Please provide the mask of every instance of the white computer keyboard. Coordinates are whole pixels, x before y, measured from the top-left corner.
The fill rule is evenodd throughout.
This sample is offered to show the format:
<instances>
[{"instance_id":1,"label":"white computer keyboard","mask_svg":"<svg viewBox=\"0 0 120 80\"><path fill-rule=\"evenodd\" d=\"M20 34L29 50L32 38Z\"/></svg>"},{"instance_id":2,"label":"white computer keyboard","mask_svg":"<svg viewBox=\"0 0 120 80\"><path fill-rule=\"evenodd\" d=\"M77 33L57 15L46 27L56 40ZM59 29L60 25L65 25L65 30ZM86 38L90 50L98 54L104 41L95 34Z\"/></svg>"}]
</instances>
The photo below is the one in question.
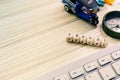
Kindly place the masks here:
<instances>
[{"instance_id":1,"label":"white computer keyboard","mask_svg":"<svg viewBox=\"0 0 120 80\"><path fill-rule=\"evenodd\" d=\"M106 48L98 52L93 54L80 59L74 62L64 66L59 69L56 70L43 75L37 78L36 80L120 80L120 44L116 44L116 45Z\"/></svg>"}]
</instances>

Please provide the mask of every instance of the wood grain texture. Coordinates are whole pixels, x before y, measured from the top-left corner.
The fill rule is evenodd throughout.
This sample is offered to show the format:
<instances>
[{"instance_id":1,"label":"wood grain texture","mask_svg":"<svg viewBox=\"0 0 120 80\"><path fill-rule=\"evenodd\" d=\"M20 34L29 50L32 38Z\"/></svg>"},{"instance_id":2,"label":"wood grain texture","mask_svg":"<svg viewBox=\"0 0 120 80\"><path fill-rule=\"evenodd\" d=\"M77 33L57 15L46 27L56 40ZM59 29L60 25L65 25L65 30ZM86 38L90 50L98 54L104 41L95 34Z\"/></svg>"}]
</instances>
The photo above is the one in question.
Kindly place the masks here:
<instances>
[{"instance_id":1,"label":"wood grain texture","mask_svg":"<svg viewBox=\"0 0 120 80\"><path fill-rule=\"evenodd\" d=\"M74 44L70 44L65 41L66 35L68 32L77 33L81 34L84 33L88 35L100 36L105 38L108 40L109 44L108 46L112 46L113 44L117 44L119 41L108 36L102 31L101 26L102 17L103 17L105 13L111 10L119 9L120 5L118 3L119 0L116 0L116 2L113 6L105 5L98 14L100 18L100 23L97 28L87 23L73 14L70 14L64 11L63 6L63 4L58 0L0 0L0 80L34 80L34 77L36 77L46 72L53 70L80 58L81 55L88 55L100 50L104 48L101 48L89 46Z\"/></svg>"}]
</instances>

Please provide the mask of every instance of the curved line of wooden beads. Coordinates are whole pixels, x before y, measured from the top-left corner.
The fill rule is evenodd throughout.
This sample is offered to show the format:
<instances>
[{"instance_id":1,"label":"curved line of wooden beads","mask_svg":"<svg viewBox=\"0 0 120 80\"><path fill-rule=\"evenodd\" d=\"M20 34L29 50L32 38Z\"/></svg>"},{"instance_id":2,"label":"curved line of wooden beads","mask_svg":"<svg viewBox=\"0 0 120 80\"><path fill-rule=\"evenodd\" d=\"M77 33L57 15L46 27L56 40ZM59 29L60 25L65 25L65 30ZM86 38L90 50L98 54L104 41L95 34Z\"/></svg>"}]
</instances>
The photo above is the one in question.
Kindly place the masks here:
<instances>
[{"instance_id":1,"label":"curved line of wooden beads","mask_svg":"<svg viewBox=\"0 0 120 80\"><path fill-rule=\"evenodd\" d=\"M67 42L73 43L77 43L91 45L101 47L106 47L108 44L106 40L107 39L97 37L87 36L83 34L81 35L75 34L73 35L70 33L69 32L66 38Z\"/></svg>"}]
</instances>

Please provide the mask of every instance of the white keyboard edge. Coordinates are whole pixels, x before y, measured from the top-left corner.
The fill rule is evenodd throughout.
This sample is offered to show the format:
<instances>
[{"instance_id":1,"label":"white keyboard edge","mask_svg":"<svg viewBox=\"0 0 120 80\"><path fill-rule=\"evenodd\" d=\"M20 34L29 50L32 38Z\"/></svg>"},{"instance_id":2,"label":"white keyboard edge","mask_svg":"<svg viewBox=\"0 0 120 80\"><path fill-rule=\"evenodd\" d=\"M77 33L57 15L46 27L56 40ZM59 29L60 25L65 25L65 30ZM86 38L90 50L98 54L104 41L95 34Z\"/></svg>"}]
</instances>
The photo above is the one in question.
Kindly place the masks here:
<instances>
[{"instance_id":1,"label":"white keyboard edge","mask_svg":"<svg viewBox=\"0 0 120 80\"><path fill-rule=\"evenodd\" d=\"M117 44L116 44L112 46L110 46L102 50L87 56L79 59L79 60L74 61L74 62L64 66L58 69L53 71L40 76L34 79L35 80L53 80L53 78L64 74L69 73L67 72L73 69L77 68L86 64L92 61L97 60L97 59L106 55L108 55L117 51L120 50L120 43L119 43ZM81 64L78 64L79 63Z\"/></svg>"}]
</instances>

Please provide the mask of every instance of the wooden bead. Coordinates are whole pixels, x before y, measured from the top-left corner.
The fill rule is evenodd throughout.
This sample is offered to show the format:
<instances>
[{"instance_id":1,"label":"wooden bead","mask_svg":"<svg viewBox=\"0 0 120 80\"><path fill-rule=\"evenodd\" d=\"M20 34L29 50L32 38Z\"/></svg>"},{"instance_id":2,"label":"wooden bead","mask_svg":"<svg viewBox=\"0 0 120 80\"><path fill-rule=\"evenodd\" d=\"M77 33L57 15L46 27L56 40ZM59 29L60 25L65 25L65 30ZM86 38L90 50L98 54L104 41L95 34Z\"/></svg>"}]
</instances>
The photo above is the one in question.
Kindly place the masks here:
<instances>
[{"instance_id":1,"label":"wooden bead","mask_svg":"<svg viewBox=\"0 0 120 80\"><path fill-rule=\"evenodd\" d=\"M84 35L80 35L80 43L82 44L86 44L87 40L87 37Z\"/></svg>"},{"instance_id":2,"label":"wooden bead","mask_svg":"<svg viewBox=\"0 0 120 80\"><path fill-rule=\"evenodd\" d=\"M68 33L66 39L67 42L73 42L73 35L70 33Z\"/></svg>"},{"instance_id":3,"label":"wooden bead","mask_svg":"<svg viewBox=\"0 0 120 80\"><path fill-rule=\"evenodd\" d=\"M108 43L107 43L106 39L102 39L101 42L101 47L107 47Z\"/></svg>"},{"instance_id":4,"label":"wooden bead","mask_svg":"<svg viewBox=\"0 0 120 80\"><path fill-rule=\"evenodd\" d=\"M85 42L89 45L93 45L93 39L94 41L93 37L89 36L87 36L87 42Z\"/></svg>"},{"instance_id":5,"label":"wooden bead","mask_svg":"<svg viewBox=\"0 0 120 80\"><path fill-rule=\"evenodd\" d=\"M93 42L94 46L96 46L100 47L101 46L101 42L100 38L96 37L95 37Z\"/></svg>"},{"instance_id":6,"label":"wooden bead","mask_svg":"<svg viewBox=\"0 0 120 80\"><path fill-rule=\"evenodd\" d=\"M73 42L75 43L79 43L80 41L78 33L77 35L76 33L73 37Z\"/></svg>"}]
</instances>

